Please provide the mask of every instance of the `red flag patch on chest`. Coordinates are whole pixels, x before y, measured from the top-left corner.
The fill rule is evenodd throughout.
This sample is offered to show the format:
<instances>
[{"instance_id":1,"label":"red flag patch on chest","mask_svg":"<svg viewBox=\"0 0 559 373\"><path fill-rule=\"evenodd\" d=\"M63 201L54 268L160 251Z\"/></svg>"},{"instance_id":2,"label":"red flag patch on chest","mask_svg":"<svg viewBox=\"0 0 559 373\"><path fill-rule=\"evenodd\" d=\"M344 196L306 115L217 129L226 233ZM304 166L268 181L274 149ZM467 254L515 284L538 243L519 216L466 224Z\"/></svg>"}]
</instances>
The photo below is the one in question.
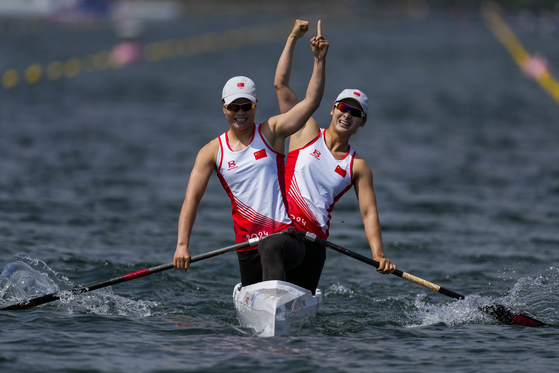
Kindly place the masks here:
<instances>
[{"instance_id":1,"label":"red flag patch on chest","mask_svg":"<svg viewBox=\"0 0 559 373\"><path fill-rule=\"evenodd\" d=\"M345 177L347 173L347 171L342 168L338 165L335 170L335 172L339 174L342 178L346 178Z\"/></svg>"},{"instance_id":2,"label":"red flag patch on chest","mask_svg":"<svg viewBox=\"0 0 559 373\"><path fill-rule=\"evenodd\" d=\"M265 148L254 153L254 156L256 160L258 160L267 157L267 154Z\"/></svg>"}]
</instances>

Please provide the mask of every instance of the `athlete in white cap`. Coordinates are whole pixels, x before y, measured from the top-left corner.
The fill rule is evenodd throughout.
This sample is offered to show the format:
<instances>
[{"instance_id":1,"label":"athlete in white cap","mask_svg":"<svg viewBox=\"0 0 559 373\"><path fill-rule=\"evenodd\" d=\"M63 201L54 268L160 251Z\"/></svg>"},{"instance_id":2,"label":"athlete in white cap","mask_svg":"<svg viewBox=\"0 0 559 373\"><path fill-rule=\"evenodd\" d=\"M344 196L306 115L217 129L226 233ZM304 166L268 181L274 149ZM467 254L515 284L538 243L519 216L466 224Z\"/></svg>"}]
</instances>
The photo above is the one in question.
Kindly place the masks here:
<instances>
[{"instance_id":1,"label":"athlete in white cap","mask_svg":"<svg viewBox=\"0 0 559 373\"><path fill-rule=\"evenodd\" d=\"M291 110L270 118L259 124L255 123L257 96L255 85L251 79L241 76L232 77L225 85L222 92L222 109L230 128L224 133L203 147L198 154L190 176L179 220L178 240L173 262L175 267L187 270L190 264L189 242L198 206L204 194L211 175L214 170L231 200L236 239L237 243L247 241L251 238L264 237L287 228L292 224L285 205L284 184L285 140L303 126L319 106L323 94L325 82L325 59L329 44L318 30L317 36L311 39L311 46L314 56L314 68L307 90L305 99L292 106ZM299 265L304 256L304 245L301 238L296 235L273 235L262 241L259 247L252 247L238 252L242 286L266 280L288 280L286 271Z\"/></svg>"},{"instance_id":2,"label":"athlete in white cap","mask_svg":"<svg viewBox=\"0 0 559 373\"><path fill-rule=\"evenodd\" d=\"M298 229L311 232L324 240L328 237L331 217L330 213L341 196L353 186L357 196L367 239L374 259L380 263L378 271L386 275L397 268L392 262L384 257L372 172L365 160L359 156L349 144L349 140L356 131L366 123L369 106L368 97L359 89L345 89L337 97L331 110L331 123L327 129L321 129L312 117L297 133L291 136L289 144L289 152L286 167L286 191L289 215ZM300 101L289 85L294 50L297 40L303 36L308 29L308 22L297 20L291 33L288 38L283 52L278 63L274 82L281 112L287 112ZM325 258L325 249L318 245L306 242L306 256L300 269L307 268L299 276L313 283L306 287L317 287Z\"/></svg>"}]
</instances>

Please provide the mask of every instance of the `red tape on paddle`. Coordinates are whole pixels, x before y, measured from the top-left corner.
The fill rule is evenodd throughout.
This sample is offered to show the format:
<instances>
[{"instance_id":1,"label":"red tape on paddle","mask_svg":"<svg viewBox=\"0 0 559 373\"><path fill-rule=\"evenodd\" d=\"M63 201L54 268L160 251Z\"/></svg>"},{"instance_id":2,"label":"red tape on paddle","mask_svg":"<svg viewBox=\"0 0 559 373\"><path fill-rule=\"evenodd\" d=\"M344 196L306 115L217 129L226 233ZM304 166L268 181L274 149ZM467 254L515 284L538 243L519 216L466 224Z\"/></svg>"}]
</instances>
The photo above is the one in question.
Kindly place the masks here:
<instances>
[{"instance_id":1,"label":"red tape on paddle","mask_svg":"<svg viewBox=\"0 0 559 373\"><path fill-rule=\"evenodd\" d=\"M126 281L141 277L151 274L149 269L144 269L142 270L141 270L127 274L123 276L124 280Z\"/></svg>"}]
</instances>

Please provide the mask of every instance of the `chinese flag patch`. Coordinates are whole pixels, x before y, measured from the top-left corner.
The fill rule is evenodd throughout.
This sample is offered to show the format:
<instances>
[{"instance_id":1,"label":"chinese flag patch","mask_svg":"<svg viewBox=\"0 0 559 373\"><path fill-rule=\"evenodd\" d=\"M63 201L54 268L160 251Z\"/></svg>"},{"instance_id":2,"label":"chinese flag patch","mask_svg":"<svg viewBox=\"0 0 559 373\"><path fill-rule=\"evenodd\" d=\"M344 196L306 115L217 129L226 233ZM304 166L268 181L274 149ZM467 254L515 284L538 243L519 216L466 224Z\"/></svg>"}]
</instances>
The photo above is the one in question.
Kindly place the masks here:
<instances>
[{"instance_id":1,"label":"chinese flag patch","mask_svg":"<svg viewBox=\"0 0 559 373\"><path fill-rule=\"evenodd\" d=\"M342 178L346 178L345 177L347 173L347 171L342 168L338 165L335 170L335 172L339 174Z\"/></svg>"},{"instance_id":2,"label":"chinese flag patch","mask_svg":"<svg viewBox=\"0 0 559 373\"><path fill-rule=\"evenodd\" d=\"M244 86L244 83L240 82L241 83L237 83L237 87L240 88L244 88L245 84Z\"/></svg>"},{"instance_id":3,"label":"chinese flag patch","mask_svg":"<svg viewBox=\"0 0 559 373\"><path fill-rule=\"evenodd\" d=\"M265 148L254 153L254 156L256 160L258 160L267 157L267 154Z\"/></svg>"}]
</instances>

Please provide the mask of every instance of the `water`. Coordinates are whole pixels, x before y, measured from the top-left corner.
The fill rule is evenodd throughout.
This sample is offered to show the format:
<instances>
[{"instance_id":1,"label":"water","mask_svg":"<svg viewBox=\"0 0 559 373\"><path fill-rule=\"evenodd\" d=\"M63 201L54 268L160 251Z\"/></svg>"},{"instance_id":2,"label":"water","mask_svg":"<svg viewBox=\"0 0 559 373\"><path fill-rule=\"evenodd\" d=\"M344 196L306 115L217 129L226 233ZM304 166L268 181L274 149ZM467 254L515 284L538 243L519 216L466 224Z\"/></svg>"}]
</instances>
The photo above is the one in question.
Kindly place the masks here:
<instances>
[{"instance_id":1,"label":"water","mask_svg":"<svg viewBox=\"0 0 559 373\"><path fill-rule=\"evenodd\" d=\"M314 322L292 337L259 339L239 326L230 295L239 278L235 253L194 263L188 274L171 270L77 296L65 295L62 300L24 311L2 311L0 367L1 371L117 372L123 371L260 372L346 372L539 371L556 369L557 327L538 329L503 325L478 310L478 306L497 303L528 313L549 324L559 325L558 295L559 203L559 104L522 72L477 16L457 24L441 12L422 20L399 17L378 17L365 13L348 21L323 17L323 32L330 42L325 98L316 118L326 126L331 101L346 86L363 89L371 100L370 119L351 143L373 168L385 253L401 269L468 297L460 303L397 277L377 275L372 267L330 251L320 284L325 300ZM286 31L261 43L99 72L0 90L0 237L2 306L41 294L87 285L171 261L175 246L177 221L189 173L198 149L227 128L218 105L222 86L231 75L248 75L256 81L260 97L257 120L278 113L272 82L276 62L295 14L260 16L253 26L284 23ZM62 60L110 49L116 40L110 30L47 28L39 32L2 34L2 69ZM214 175L201 205L192 239L193 255L232 245L234 238L227 197ZM354 192L347 193L334 210L330 241L370 257ZM241 27L231 16L202 16L181 22L150 26L145 42L224 31ZM508 21L528 50L541 52L553 62L559 60L555 37L524 31L513 18ZM294 88L302 95L311 73L311 57L306 42L299 43L292 80Z\"/></svg>"}]
</instances>

